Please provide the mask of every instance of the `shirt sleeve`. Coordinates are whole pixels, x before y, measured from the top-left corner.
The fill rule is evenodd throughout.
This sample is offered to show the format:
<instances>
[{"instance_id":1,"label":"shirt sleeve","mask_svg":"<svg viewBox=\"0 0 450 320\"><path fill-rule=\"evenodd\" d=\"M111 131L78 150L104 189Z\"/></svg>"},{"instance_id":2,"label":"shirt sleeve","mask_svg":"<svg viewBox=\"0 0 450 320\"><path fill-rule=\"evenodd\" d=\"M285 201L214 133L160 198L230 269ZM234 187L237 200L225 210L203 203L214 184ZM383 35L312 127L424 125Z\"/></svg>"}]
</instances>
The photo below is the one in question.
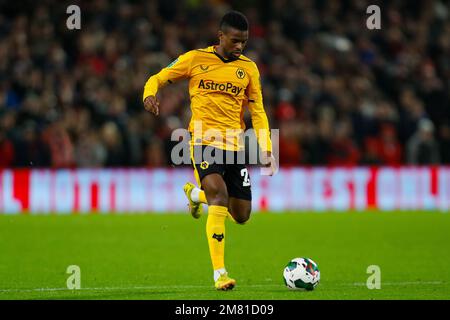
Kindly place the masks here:
<instances>
[{"instance_id":1,"label":"shirt sleeve","mask_svg":"<svg viewBox=\"0 0 450 320\"><path fill-rule=\"evenodd\" d=\"M147 81L144 87L143 97L143 101L149 96L155 96L159 89L170 83L183 79L187 78L190 76L193 54L191 51L179 56L179 57L158 73L150 77Z\"/></svg>"},{"instance_id":2,"label":"shirt sleeve","mask_svg":"<svg viewBox=\"0 0 450 320\"><path fill-rule=\"evenodd\" d=\"M270 132L268 120L266 113L264 109L263 102L261 86L260 81L260 74L255 63L250 74L250 80L247 89L248 101L248 105L251 116L252 124L260 147L262 151L272 151L272 145L270 136Z\"/></svg>"}]
</instances>

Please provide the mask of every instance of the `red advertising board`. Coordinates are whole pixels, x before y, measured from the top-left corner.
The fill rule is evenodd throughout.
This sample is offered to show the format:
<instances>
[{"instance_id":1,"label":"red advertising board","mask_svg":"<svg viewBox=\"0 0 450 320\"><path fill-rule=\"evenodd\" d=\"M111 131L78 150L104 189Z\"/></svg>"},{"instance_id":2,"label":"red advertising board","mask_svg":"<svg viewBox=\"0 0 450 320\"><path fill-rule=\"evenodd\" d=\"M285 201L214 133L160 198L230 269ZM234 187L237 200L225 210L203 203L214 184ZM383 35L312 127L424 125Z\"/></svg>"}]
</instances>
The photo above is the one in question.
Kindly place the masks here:
<instances>
[{"instance_id":1,"label":"red advertising board","mask_svg":"<svg viewBox=\"0 0 450 320\"><path fill-rule=\"evenodd\" d=\"M446 211L450 210L450 167L358 167L354 168L283 168L273 177L262 176L257 168L250 171L253 199L253 210L267 210L281 212L288 210L296 211L309 210L323 211L328 210L353 210L376 209L385 210L436 209ZM0 214L42 214L53 213L62 214L115 213L134 212L139 213L154 212L165 213L186 211L186 200L181 186L187 181L195 181L191 169L127 169L29 170L0 170Z\"/></svg>"}]
</instances>

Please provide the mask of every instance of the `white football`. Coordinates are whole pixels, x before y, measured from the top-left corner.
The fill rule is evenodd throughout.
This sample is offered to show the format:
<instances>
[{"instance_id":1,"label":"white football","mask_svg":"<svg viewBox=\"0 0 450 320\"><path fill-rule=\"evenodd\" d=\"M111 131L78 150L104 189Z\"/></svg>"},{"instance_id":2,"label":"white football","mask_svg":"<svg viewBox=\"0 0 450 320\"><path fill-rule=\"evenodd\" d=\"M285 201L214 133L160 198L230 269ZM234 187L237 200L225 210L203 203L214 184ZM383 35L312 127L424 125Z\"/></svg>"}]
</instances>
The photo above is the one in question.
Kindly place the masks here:
<instances>
[{"instance_id":1,"label":"white football","mask_svg":"<svg viewBox=\"0 0 450 320\"><path fill-rule=\"evenodd\" d=\"M312 259L306 258L295 258L290 261L285 268L283 274L285 283L287 287L291 289L308 290L308 291L312 290L319 284L320 278L320 272L318 266Z\"/></svg>"}]
</instances>

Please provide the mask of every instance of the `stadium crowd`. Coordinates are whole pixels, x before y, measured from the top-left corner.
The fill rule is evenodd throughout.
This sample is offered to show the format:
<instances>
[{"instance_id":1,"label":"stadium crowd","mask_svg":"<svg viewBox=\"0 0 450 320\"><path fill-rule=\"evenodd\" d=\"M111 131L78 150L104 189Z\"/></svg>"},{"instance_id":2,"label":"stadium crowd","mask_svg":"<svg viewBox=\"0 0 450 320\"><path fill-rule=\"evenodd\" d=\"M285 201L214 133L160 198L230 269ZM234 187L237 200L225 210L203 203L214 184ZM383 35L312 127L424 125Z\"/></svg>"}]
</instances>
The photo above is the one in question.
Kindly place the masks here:
<instances>
[{"instance_id":1,"label":"stadium crowd","mask_svg":"<svg viewBox=\"0 0 450 320\"><path fill-rule=\"evenodd\" d=\"M232 7L246 14L250 23L250 37L245 54L256 62L260 69L265 108L272 128L280 129L280 160L282 165L349 165L450 164L450 0L378 2L382 15L380 31L366 28L367 6L378 1L355 0L331 1L320 0L224 1L179 0L141 1L72 1L81 7L81 30L68 30L66 24L68 2L44 1L7 1L0 5L0 167L121 167L134 166L157 167L170 165L171 133L176 128L187 127L190 116L187 82L171 85L159 92L161 104L159 117L155 117L143 110L142 93L145 80L185 51L216 44L219 18ZM250 127L251 123L248 113L245 121Z\"/></svg>"}]
</instances>

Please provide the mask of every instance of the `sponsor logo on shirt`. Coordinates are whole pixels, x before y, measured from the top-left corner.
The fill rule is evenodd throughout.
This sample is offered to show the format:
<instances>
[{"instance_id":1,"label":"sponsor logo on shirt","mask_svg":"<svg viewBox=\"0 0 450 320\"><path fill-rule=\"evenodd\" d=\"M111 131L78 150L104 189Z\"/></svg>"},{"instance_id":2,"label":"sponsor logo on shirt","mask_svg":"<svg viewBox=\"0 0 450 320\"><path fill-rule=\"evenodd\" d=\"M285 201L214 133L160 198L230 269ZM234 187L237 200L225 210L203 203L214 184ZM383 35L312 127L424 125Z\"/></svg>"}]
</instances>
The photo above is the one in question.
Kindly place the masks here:
<instances>
[{"instance_id":1,"label":"sponsor logo on shirt","mask_svg":"<svg viewBox=\"0 0 450 320\"><path fill-rule=\"evenodd\" d=\"M243 88L241 87L236 86L229 82L223 83L218 83L211 80L205 80L201 79L199 83L198 88L200 89L219 91L225 92L229 93L230 92L237 96L242 92Z\"/></svg>"}]
</instances>

